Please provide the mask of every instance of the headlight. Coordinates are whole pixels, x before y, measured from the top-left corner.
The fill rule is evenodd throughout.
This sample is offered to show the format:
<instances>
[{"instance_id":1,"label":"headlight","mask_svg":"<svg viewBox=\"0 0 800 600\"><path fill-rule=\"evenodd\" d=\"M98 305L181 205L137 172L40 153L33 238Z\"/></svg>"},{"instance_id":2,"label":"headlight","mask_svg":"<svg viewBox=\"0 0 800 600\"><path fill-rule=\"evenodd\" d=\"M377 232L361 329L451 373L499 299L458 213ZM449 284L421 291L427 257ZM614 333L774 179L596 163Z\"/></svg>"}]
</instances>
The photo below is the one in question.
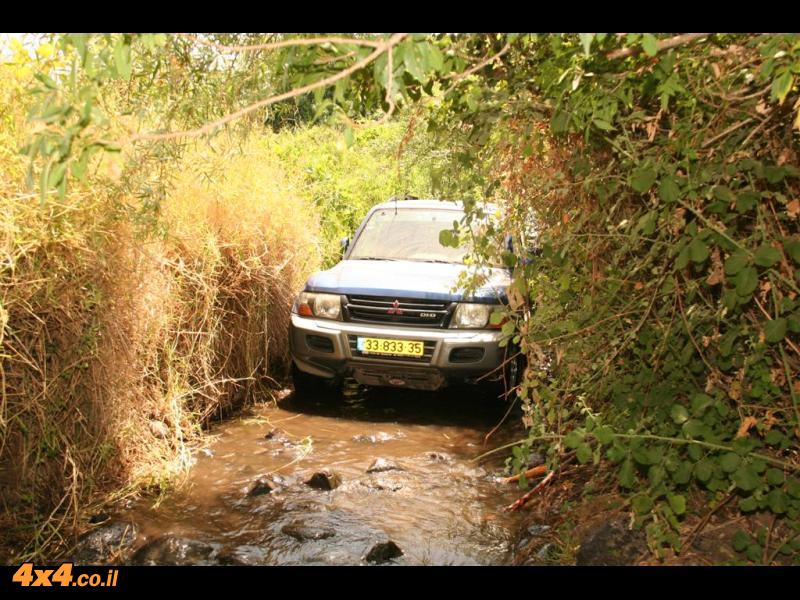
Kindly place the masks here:
<instances>
[{"instance_id":1,"label":"headlight","mask_svg":"<svg viewBox=\"0 0 800 600\"><path fill-rule=\"evenodd\" d=\"M319 293L301 292L298 297L293 308L293 312L300 315L309 317L313 316L330 319L337 320L341 319L341 299L340 295Z\"/></svg>"},{"instance_id":2,"label":"headlight","mask_svg":"<svg viewBox=\"0 0 800 600\"><path fill-rule=\"evenodd\" d=\"M458 303L452 318L450 327L464 329L479 329L486 328L493 306L488 304Z\"/></svg>"}]
</instances>

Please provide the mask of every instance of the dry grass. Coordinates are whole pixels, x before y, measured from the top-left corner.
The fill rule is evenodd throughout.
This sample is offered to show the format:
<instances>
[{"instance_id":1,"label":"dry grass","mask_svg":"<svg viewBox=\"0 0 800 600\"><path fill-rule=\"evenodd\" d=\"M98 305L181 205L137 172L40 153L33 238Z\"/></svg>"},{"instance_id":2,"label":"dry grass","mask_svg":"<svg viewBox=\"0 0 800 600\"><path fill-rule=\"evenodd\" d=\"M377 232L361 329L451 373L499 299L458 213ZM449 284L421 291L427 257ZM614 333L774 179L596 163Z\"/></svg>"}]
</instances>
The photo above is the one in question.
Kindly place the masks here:
<instances>
[{"instance_id":1,"label":"dry grass","mask_svg":"<svg viewBox=\"0 0 800 600\"><path fill-rule=\"evenodd\" d=\"M286 332L292 295L320 258L315 236L319 226L307 204L257 140L235 151L211 152L202 146L190 151L176 168L174 187L162 208L167 237L145 236L126 216L129 199L114 197L101 185L41 204L36 196L20 194L21 165L4 154L0 192L0 244L3 252L0 280L0 385L0 507L6 538L0 542L0 560L53 556L72 540L88 507L126 490L169 485L188 467L189 448L211 418L258 395L287 367ZM203 174L224 173L209 180Z\"/></svg>"}]
</instances>

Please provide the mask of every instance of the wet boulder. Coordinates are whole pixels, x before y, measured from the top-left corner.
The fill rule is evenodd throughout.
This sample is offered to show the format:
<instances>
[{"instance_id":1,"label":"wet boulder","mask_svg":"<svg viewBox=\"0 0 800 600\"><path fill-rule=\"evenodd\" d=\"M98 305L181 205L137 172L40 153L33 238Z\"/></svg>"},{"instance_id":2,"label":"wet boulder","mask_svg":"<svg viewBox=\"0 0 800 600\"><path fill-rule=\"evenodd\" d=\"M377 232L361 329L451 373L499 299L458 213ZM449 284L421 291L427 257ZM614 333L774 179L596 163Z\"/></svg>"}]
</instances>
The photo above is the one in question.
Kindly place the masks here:
<instances>
[{"instance_id":1,"label":"wet boulder","mask_svg":"<svg viewBox=\"0 0 800 600\"><path fill-rule=\"evenodd\" d=\"M277 488L276 484L265 477L260 477L254 482L247 495L250 497L255 497L271 493Z\"/></svg>"},{"instance_id":2,"label":"wet boulder","mask_svg":"<svg viewBox=\"0 0 800 600\"><path fill-rule=\"evenodd\" d=\"M325 525L310 523L299 521L295 521L282 527L281 532L301 542L306 541L317 541L333 537L336 533L334 529Z\"/></svg>"},{"instance_id":3,"label":"wet boulder","mask_svg":"<svg viewBox=\"0 0 800 600\"><path fill-rule=\"evenodd\" d=\"M372 546L363 559L368 562L376 564L380 564L388 562L403 555L403 552L395 542L388 540L390 541L381 542Z\"/></svg>"},{"instance_id":4,"label":"wet boulder","mask_svg":"<svg viewBox=\"0 0 800 600\"><path fill-rule=\"evenodd\" d=\"M644 532L640 530L631 530L626 526L624 517L605 522L593 529L582 542L577 555L577 565L621 566L634 564L639 555L646 550L646 541Z\"/></svg>"},{"instance_id":5,"label":"wet boulder","mask_svg":"<svg viewBox=\"0 0 800 600\"><path fill-rule=\"evenodd\" d=\"M329 491L334 489L341 485L341 477L336 472L328 470L324 470L314 473L307 481L306 479L305 484L313 488L325 491Z\"/></svg>"},{"instance_id":6,"label":"wet boulder","mask_svg":"<svg viewBox=\"0 0 800 600\"><path fill-rule=\"evenodd\" d=\"M138 533L138 528L134 523L126 522L111 522L91 530L80 537L73 557L76 564L104 564L117 557L119 553L129 549L135 541Z\"/></svg>"},{"instance_id":7,"label":"wet boulder","mask_svg":"<svg viewBox=\"0 0 800 600\"><path fill-rule=\"evenodd\" d=\"M383 458L376 458L373 462L367 469L366 472L370 474L375 473L380 473L390 471L400 471L405 470L393 461Z\"/></svg>"},{"instance_id":8,"label":"wet boulder","mask_svg":"<svg viewBox=\"0 0 800 600\"><path fill-rule=\"evenodd\" d=\"M221 545L217 543L209 543L182 537L167 535L155 539L147 543L136 551L131 560L132 564L153 566L158 565L210 565L219 564L218 555Z\"/></svg>"}]
</instances>

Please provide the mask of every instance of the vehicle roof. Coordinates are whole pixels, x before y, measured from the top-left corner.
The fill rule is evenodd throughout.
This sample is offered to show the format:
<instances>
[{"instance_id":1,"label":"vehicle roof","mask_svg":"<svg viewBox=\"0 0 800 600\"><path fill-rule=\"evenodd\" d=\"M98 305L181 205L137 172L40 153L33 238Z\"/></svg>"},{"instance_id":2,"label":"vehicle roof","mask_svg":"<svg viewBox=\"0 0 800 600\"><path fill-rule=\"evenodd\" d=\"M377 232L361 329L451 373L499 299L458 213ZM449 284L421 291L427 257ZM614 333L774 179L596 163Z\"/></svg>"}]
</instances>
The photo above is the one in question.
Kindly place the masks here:
<instances>
[{"instance_id":1,"label":"vehicle roof","mask_svg":"<svg viewBox=\"0 0 800 600\"><path fill-rule=\"evenodd\" d=\"M443 209L450 210L463 210L464 206L462 201L433 199L400 199L396 200L391 200L374 206L373 209L377 210L399 208ZM484 203L487 209L493 209L495 206L489 203Z\"/></svg>"}]
</instances>

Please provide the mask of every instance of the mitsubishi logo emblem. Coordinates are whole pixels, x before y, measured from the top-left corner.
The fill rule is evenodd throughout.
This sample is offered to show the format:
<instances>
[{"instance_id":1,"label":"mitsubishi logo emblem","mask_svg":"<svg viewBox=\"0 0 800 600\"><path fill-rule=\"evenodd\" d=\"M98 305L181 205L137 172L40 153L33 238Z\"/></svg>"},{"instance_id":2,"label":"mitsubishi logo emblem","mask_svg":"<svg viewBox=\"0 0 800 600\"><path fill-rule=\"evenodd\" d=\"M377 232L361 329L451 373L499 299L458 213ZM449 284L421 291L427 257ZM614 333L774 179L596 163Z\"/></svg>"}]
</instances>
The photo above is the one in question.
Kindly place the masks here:
<instances>
[{"instance_id":1,"label":"mitsubishi logo emblem","mask_svg":"<svg viewBox=\"0 0 800 600\"><path fill-rule=\"evenodd\" d=\"M388 309L388 314L393 315L402 315L403 313L402 309L399 308L399 301L395 300L392 305L393 306Z\"/></svg>"}]
</instances>

